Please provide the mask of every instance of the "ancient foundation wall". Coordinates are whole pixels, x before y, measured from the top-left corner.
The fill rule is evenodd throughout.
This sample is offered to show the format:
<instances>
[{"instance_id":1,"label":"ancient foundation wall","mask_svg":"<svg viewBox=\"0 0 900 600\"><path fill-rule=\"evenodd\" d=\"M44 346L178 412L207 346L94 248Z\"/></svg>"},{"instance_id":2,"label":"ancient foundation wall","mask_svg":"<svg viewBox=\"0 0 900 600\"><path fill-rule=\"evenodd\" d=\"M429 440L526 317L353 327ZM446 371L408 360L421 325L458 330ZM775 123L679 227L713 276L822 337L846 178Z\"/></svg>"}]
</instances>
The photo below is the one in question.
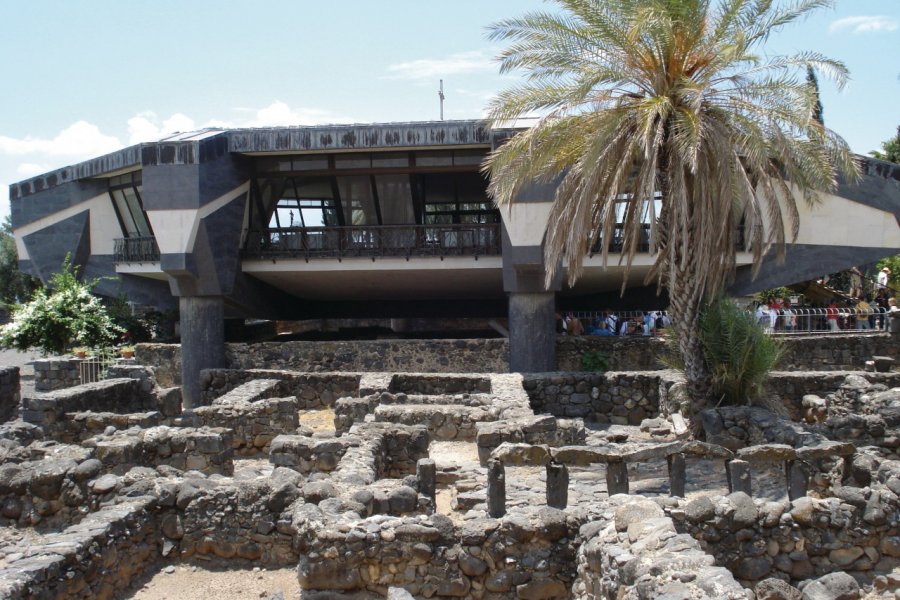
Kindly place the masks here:
<instances>
[{"instance_id":1,"label":"ancient foundation wall","mask_svg":"<svg viewBox=\"0 0 900 600\"><path fill-rule=\"evenodd\" d=\"M178 483L167 484L160 497L158 518L163 539L163 553L185 560L196 556L217 557L223 559L246 559L259 564L279 566L291 566L297 564L297 555L292 546L293 531L289 507L299 495L298 486L302 486L301 476L288 469L277 469L269 479L240 482L215 482L209 479L189 478Z\"/></svg>"},{"instance_id":2,"label":"ancient foundation wall","mask_svg":"<svg viewBox=\"0 0 900 600\"><path fill-rule=\"evenodd\" d=\"M316 342L272 342L253 344L226 344L226 362L229 369L267 369L301 371L396 372L443 372L502 373L508 371L508 342L504 339L469 339L465 340L395 340ZM849 334L837 336L781 336L788 350L779 368L785 370L863 370L866 362L876 355L888 356L900 361L900 347L895 336L880 334ZM582 371L582 355L591 352L600 352L606 356L610 371L651 371L664 368L659 359L665 351L665 339L656 337L605 337L589 336L573 337L559 336L557 340L557 368L561 371ZM138 344L136 354L139 363L155 366L157 379L161 387L180 384L180 346L176 344Z\"/></svg>"},{"instance_id":3,"label":"ancient foundation wall","mask_svg":"<svg viewBox=\"0 0 900 600\"><path fill-rule=\"evenodd\" d=\"M526 374L523 378L523 384L535 413L547 413L561 417L580 417L596 422L638 426L644 418L655 418L659 413L660 378L666 374L655 371L639 372L575 373Z\"/></svg>"},{"instance_id":4,"label":"ancient foundation wall","mask_svg":"<svg viewBox=\"0 0 900 600\"><path fill-rule=\"evenodd\" d=\"M794 583L836 571L845 571L865 575L873 571L888 572L900 565L900 542L898 526L889 516L898 514L897 496L889 491L845 486L836 490L837 497L821 499L804 497L791 501L774 502L752 499L741 491L725 496L703 497L666 509L680 532L686 532L699 541L702 548L714 556L717 564L727 567L737 579L751 584L768 577L788 578Z\"/></svg>"},{"instance_id":5,"label":"ancient foundation wall","mask_svg":"<svg viewBox=\"0 0 900 600\"><path fill-rule=\"evenodd\" d=\"M70 387L81 384L81 379L79 367L82 361L81 359L40 359L33 362L34 373L34 387L36 391L42 392L56 390Z\"/></svg>"},{"instance_id":6,"label":"ancient foundation wall","mask_svg":"<svg viewBox=\"0 0 900 600\"><path fill-rule=\"evenodd\" d=\"M536 598L566 597L574 577L575 545L579 523L554 508L527 509L520 515L499 519L479 518L457 525L444 515L384 517L376 521L333 521L315 505L307 504L294 511L294 523L298 531L300 584L307 590L337 591L366 590L383 594L389 586L402 587L417 597L503 597Z\"/></svg>"},{"instance_id":7,"label":"ancient foundation wall","mask_svg":"<svg viewBox=\"0 0 900 600\"><path fill-rule=\"evenodd\" d=\"M0 369L0 424L15 418L18 412L20 396L20 375L18 367L6 367Z\"/></svg>"},{"instance_id":8,"label":"ancient foundation wall","mask_svg":"<svg viewBox=\"0 0 900 600\"><path fill-rule=\"evenodd\" d=\"M156 564L160 543L156 528L156 518L150 509L156 499L144 497L122 502L91 514L65 530L65 542L35 551L26 540L21 543L21 551L7 554L7 559L0 569L0 598L111 598L129 586L134 579Z\"/></svg>"},{"instance_id":9,"label":"ancient foundation wall","mask_svg":"<svg viewBox=\"0 0 900 600\"><path fill-rule=\"evenodd\" d=\"M155 394L143 390L141 380L126 378L106 380L24 397L22 403L22 417L25 421L42 426L49 425L64 419L66 413L85 411L103 411L123 414L157 409L157 399Z\"/></svg>"}]
</instances>

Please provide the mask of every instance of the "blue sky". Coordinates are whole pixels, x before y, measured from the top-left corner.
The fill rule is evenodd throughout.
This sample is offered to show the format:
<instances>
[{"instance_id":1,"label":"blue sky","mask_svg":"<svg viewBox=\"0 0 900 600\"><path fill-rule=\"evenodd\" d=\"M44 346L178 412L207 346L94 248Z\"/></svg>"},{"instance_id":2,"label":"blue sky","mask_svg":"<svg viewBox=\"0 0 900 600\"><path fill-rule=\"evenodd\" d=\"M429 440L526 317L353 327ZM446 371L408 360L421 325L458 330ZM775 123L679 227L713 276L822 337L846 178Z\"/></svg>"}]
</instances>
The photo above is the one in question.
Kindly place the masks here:
<instances>
[{"instance_id":1,"label":"blue sky","mask_svg":"<svg viewBox=\"0 0 900 600\"><path fill-rule=\"evenodd\" d=\"M8 183L169 133L211 126L242 127L348 122L412 121L438 119L438 79L444 79L446 119L478 118L491 94L516 82L516 75L500 76L492 58L501 47L485 39L485 26L500 19L554 6L537 0L333 0L324 3L305 0L80 1L10 0L0 3L0 21L5 25L0 41L0 73L6 91L0 98L0 220L8 213ZM900 0L838 0L835 7L780 32L765 48L772 54L814 49L848 64L852 79L842 92L821 80L826 125L844 137L856 153L868 153L893 134L900 122Z\"/></svg>"}]
</instances>

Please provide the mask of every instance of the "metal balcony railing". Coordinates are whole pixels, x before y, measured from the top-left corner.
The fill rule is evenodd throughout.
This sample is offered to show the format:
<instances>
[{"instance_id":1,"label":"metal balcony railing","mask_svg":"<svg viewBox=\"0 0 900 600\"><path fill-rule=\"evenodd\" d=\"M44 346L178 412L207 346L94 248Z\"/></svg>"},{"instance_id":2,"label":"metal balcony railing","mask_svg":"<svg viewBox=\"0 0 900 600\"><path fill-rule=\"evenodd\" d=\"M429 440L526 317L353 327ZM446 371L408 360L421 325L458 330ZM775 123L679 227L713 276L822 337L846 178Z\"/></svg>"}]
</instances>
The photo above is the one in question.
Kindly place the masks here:
<instances>
[{"instance_id":1,"label":"metal balcony railing","mask_svg":"<svg viewBox=\"0 0 900 600\"><path fill-rule=\"evenodd\" d=\"M286 228L273 228L249 231L243 257L248 258L293 258L362 257L473 256L501 255L500 227L498 223L486 224L408 225Z\"/></svg>"},{"instance_id":2,"label":"metal balcony railing","mask_svg":"<svg viewBox=\"0 0 900 600\"><path fill-rule=\"evenodd\" d=\"M133 263L156 262L160 261L160 252L154 236L148 236L146 237L133 237L116 239L114 249L114 263Z\"/></svg>"}]
</instances>

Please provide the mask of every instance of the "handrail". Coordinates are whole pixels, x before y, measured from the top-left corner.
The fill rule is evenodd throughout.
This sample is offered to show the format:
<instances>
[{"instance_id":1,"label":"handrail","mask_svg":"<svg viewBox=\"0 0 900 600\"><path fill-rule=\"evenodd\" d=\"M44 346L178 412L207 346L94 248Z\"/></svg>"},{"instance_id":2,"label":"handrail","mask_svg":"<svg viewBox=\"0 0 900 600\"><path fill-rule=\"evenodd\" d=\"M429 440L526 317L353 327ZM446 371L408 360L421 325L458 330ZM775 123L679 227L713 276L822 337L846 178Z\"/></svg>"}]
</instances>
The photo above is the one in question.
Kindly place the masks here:
<instances>
[{"instance_id":1,"label":"handrail","mask_svg":"<svg viewBox=\"0 0 900 600\"><path fill-rule=\"evenodd\" d=\"M160 261L160 252L154 236L119 238L114 240L114 263L133 263L156 262Z\"/></svg>"},{"instance_id":2,"label":"handrail","mask_svg":"<svg viewBox=\"0 0 900 600\"><path fill-rule=\"evenodd\" d=\"M499 255L501 251L499 223L480 224L402 225L327 227L283 227L249 231L243 253L244 258L261 258L284 257L296 258L393 257L432 256L470 256Z\"/></svg>"},{"instance_id":3,"label":"handrail","mask_svg":"<svg viewBox=\"0 0 900 600\"><path fill-rule=\"evenodd\" d=\"M791 314L785 314L783 309L774 315L767 311L758 314L758 320L771 333L781 335L826 334L846 334L884 331L888 328L890 311L882 307L873 305L868 311L854 307L822 308L800 308L790 307ZM618 330L623 321L632 321L635 325L629 329L628 335L653 335L657 329L662 329L671 322L671 315L666 311L652 311L633 310L629 311L571 311L571 315L580 321L586 335L590 335L596 321L614 314ZM648 313L653 313L653 322L644 327L644 316Z\"/></svg>"}]
</instances>

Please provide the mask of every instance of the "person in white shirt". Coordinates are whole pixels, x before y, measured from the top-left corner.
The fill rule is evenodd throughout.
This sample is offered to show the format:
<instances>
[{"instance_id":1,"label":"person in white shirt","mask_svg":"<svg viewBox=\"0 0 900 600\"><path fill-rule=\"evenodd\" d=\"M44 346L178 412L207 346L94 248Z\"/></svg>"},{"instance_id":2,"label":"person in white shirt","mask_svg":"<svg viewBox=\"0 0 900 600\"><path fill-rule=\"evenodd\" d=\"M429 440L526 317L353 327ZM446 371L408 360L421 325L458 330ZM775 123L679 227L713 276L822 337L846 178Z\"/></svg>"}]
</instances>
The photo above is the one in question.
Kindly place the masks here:
<instances>
[{"instance_id":1,"label":"person in white shirt","mask_svg":"<svg viewBox=\"0 0 900 600\"><path fill-rule=\"evenodd\" d=\"M884 267L878 274L877 279L877 289L881 290L887 288L889 277L891 272L888 267Z\"/></svg>"}]
</instances>

